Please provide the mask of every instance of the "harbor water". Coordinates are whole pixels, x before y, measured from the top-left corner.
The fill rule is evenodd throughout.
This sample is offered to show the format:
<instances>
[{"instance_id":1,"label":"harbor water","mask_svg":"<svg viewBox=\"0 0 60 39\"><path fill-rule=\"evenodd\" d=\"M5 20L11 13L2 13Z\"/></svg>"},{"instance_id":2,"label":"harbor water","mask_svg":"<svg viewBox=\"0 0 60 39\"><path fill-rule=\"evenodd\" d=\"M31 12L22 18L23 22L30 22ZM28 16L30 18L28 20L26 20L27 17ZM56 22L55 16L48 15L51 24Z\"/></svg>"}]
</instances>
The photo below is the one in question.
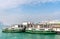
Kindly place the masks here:
<instances>
[{"instance_id":1,"label":"harbor water","mask_svg":"<svg viewBox=\"0 0 60 39\"><path fill-rule=\"evenodd\" d=\"M45 34L47 35L41 34L35 34L23 33L2 33L1 29L0 32L0 39L60 39L60 35L52 34L53 35L47 34L49 35Z\"/></svg>"}]
</instances>

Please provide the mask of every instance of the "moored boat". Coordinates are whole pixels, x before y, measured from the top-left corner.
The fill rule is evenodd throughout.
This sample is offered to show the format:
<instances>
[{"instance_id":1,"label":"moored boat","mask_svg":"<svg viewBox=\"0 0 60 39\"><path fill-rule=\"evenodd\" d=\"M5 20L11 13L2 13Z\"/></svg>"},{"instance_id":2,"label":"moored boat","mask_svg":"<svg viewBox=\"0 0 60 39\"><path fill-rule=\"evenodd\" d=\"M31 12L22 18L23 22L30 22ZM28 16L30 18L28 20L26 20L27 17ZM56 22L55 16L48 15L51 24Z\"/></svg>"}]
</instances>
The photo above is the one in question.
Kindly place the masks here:
<instances>
[{"instance_id":1,"label":"moored boat","mask_svg":"<svg viewBox=\"0 0 60 39\"><path fill-rule=\"evenodd\" d=\"M6 29L8 28L4 29L3 28L2 32L9 33L18 33L23 31L19 29Z\"/></svg>"},{"instance_id":2,"label":"moored boat","mask_svg":"<svg viewBox=\"0 0 60 39\"><path fill-rule=\"evenodd\" d=\"M41 34L56 34L56 32L50 29L40 28L42 29L34 29L28 28L30 29L26 29L26 31L24 32L29 33Z\"/></svg>"},{"instance_id":3,"label":"moored boat","mask_svg":"<svg viewBox=\"0 0 60 39\"><path fill-rule=\"evenodd\" d=\"M13 25L15 26L11 26L7 28L3 29L2 28L2 32L11 33L17 33L24 32L25 31L25 27L24 27L21 25Z\"/></svg>"}]
</instances>

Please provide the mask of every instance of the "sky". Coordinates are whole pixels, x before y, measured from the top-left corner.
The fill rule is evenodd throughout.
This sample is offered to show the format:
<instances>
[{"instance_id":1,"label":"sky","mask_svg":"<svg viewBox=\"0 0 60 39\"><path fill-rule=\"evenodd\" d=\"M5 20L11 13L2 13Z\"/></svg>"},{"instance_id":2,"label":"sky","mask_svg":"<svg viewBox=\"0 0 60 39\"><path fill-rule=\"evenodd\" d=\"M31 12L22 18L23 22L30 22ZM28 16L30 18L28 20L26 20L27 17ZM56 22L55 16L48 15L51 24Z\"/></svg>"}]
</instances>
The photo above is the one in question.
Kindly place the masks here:
<instances>
[{"instance_id":1,"label":"sky","mask_svg":"<svg viewBox=\"0 0 60 39\"><path fill-rule=\"evenodd\" d=\"M41 21L50 20L60 20L60 0L0 0L0 22L2 22L4 24L19 24L25 21L36 22L36 23Z\"/></svg>"}]
</instances>

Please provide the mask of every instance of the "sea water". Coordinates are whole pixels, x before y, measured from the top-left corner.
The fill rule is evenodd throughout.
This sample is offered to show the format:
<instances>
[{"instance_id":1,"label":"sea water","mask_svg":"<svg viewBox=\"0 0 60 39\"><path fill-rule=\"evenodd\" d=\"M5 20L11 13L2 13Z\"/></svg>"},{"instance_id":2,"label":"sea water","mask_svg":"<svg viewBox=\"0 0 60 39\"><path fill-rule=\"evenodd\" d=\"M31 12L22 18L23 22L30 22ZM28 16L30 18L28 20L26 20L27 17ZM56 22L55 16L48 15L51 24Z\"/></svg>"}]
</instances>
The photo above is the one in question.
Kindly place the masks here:
<instances>
[{"instance_id":1,"label":"sea water","mask_svg":"<svg viewBox=\"0 0 60 39\"><path fill-rule=\"evenodd\" d=\"M1 29L0 31L0 39L60 39L60 35L56 35L52 34L53 35L47 34L49 35L40 34L36 34L24 33L2 33Z\"/></svg>"}]
</instances>

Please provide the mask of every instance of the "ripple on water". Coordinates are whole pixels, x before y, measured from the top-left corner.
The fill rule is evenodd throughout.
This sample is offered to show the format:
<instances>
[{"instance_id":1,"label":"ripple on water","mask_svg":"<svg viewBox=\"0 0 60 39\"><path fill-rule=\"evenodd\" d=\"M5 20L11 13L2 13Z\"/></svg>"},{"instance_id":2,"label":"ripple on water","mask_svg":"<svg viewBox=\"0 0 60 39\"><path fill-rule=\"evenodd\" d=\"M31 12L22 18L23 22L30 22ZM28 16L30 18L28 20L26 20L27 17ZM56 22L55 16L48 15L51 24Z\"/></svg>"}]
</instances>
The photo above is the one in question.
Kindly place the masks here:
<instances>
[{"instance_id":1,"label":"ripple on water","mask_svg":"<svg viewBox=\"0 0 60 39\"><path fill-rule=\"evenodd\" d=\"M34 34L22 33L4 33L0 32L0 39L60 39L60 35L46 35L38 34Z\"/></svg>"}]
</instances>

